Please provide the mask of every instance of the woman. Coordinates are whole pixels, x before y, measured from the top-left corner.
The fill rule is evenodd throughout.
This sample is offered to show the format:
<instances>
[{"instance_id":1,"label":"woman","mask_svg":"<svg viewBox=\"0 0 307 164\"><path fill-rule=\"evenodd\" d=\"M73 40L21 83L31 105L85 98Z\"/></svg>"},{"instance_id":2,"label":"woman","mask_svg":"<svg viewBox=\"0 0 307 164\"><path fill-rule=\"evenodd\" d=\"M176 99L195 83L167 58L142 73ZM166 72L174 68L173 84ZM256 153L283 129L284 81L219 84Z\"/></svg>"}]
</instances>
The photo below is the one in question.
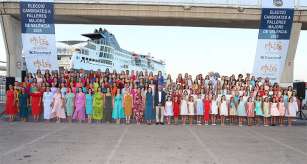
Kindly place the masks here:
<instances>
[{"instance_id":1,"label":"woman","mask_svg":"<svg viewBox=\"0 0 307 164\"><path fill-rule=\"evenodd\" d=\"M65 96L65 105L67 117L69 122L71 123L72 121L72 115L74 111L74 103L75 95L72 91L71 88L67 88L67 94Z\"/></svg>"},{"instance_id":2,"label":"woman","mask_svg":"<svg viewBox=\"0 0 307 164\"><path fill-rule=\"evenodd\" d=\"M21 121L26 122L28 118L28 107L29 103L28 99L28 95L25 91L25 88L21 88L21 94L19 94L19 101L18 106L19 104L20 115Z\"/></svg>"},{"instance_id":3,"label":"woman","mask_svg":"<svg viewBox=\"0 0 307 164\"><path fill-rule=\"evenodd\" d=\"M16 96L14 89L12 85L9 85L9 89L6 93L6 108L5 112L9 117L9 122L10 122L14 121L16 113L17 113L16 100L17 99Z\"/></svg>"},{"instance_id":4,"label":"woman","mask_svg":"<svg viewBox=\"0 0 307 164\"><path fill-rule=\"evenodd\" d=\"M224 127L225 125L225 117L229 116L228 115L228 106L227 104L225 95L224 94L221 98L220 105L219 103L219 107L220 113L219 111L221 118L221 126Z\"/></svg>"},{"instance_id":5,"label":"woman","mask_svg":"<svg viewBox=\"0 0 307 164\"><path fill-rule=\"evenodd\" d=\"M87 93L85 97L86 105L85 104L87 119L88 119L88 123L91 123L92 121L91 117L92 119L93 109L93 100L92 91L93 90L89 89L88 88Z\"/></svg>"},{"instance_id":6,"label":"woman","mask_svg":"<svg viewBox=\"0 0 307 164\"><path fill-rule=\"evenodd\" d=\"M112 113L112 118L116 120L116 124L120 124L120 120L124 118L125 118L123 107L123 96L121 94L120 89L117 89L116 96L114 97L113 104L113 108L114 106Z\"/></svg>"},{"instance_id":7,"label":"woman","mask_svg":"<svg viewBox=\"0 0 307 164\"><path fill-rule=\"evenodd\" d=\"M283 126L284 124L285 111L286 111L285 107L284 100L283 98L280 98L280 101L278 103L278 108L280 116L279 117L279 122L280 126Z\"/></svg>"},{"instance_id":8,"label":"woman","mask_svg":"<svg viewBox=\"0 0 307 164\"><path fill-rule=\"evenodd\" d=\"M43 99L44 115L44 119L48 121L50 120L51 116L51 106L53 99L53 95L50 91L50 88L48 87L47 86L46 90L43 95Z\"/></svg>"},{"instance_id":9,"label":"woman","mask_svg":"<svg viewBox=\"0 0 307 164\"><path fill-rule=\"evenodd\" d=\"M33 91L30 95L31 100L32 114L34 121L38 121L41 113L41 106L42 96L40 92L36 89L37 90L33 90Z\"/></svg>"},{"instance_id":10,"label":"woman","mask_svg":"<svg viewBox=\"0 0 307 164\"><path fill-rule=\"evenodd\" d=\"M103 116L103 108L104 104L103 95L101 92L101 88L99 87L98 87L93 97L93 119L100 122L102 120Z\"/></svg>"},{"instance_id":11,"label":"woman","mask_svg":"<svg viewBox=\"0 0 307 164\"><path fill-rule=\"evenodd\" d=\"M243 101L243 96L240 96L238 101L237 114L239 118L239 126L243 126L243 119L245 119L247 115L246 114L246 105L244 99Z\"/></svg>"},{"instance_id":12,"label":"woman","mask_svg":"<svg viewBox=\"0 0 307 164\"><path fill-rule=\"evenodd\" d=\"M185 125L186 123L186 118L188 115L188 104L186 98L186 96L182 96L182 98L180 106L180 114L182 118L182 125Z\"/></svg>"},{"instance_id":13,"label":"woman","mask_svg":"<svg viewBox=\"0 0 307 164\"><path fill-rule=\"evenodd\" d=\"M189 99L188 104L188 108L189 122L191 126L193 123L194 117L193 119L195 112L195 106L193 96L190 96Z\"/></svg>"},{"instance_id":14,"label":"woman","mask_svg":"<svg viewBox=\"0 0 307 164\"><path fill-rule=\"evenodd\" d=\"M255 110L256 120L256 124L259 125L261 120L261 118L263 115L262 102L259 96L256 96L256 100L254 106L255 104Z\"/></svg>"},{"instance_id":15,"label":"woman","mask_svg":"<svg viewBox=\"0 0 307 164\"><path fill-rule=\"evenodd\" d=\"M272 126L275 126L277 120L280 115L279 113L278 106L277 107L278 103L276 102L276 98L273 98L273 101L270 106L270 111L272 118Z\"/></svg>"},{"instance_id":16,"label":"woman","mask_svg":"<svg viewBox=\"0 0 307 164\"><path fill-rule=\"evenodd\" d=\"M173 107L174 121L175 125L179 124L178 123L178 119L180 112L180 106L179 95L176 95L174 98L173 103Z\"/></svg>"},{"instance_id":17,"label":"woman","mask_svg":"<svg viewBox=\"0 0 307 164\"><path fill-rule=\"evenodd\" d=\"M139 89L138 89L133 102L134 103L133 105L134 117L136 120L138 125L139 124L143 121L144 110L143 103L143 98L141 94L141 90Z\"/></svg>"},{"instance_id":18,"label":"woman","mask_svg":"<svg viewBox=\"0 0 307 164\"><path fill-rule=\"evenodd\" d=\"M124 110L126 118L126 124L130 124L131 115L132 115L133 102L133 98L130 92L130 89L126 89L124 99Z\"/></svg>"},{"instance_id":19,"label":"woman","mask_svg":"<svg viewBox=\"0 0 307 164\"><path fill-rule=\"evenodd\" d=\"M57 121L57 123L60 123L61 121L61 119L66 119L65 111L64 106L64 100L61 93L61 90L58 88L56 93L54 94L52 102L52 108L50 118L52 118L56 117Z\"/></svg>"},{"instance_id":20,"label":"woman","mask_svg":"<svg viewBox=\"0 0 307 164\"><path fill-rule=\"evenodd\" d=\"M81 88L78 88L77 91L75 98L75 110L73 115L73 119L78 120L80 124L84 119L85 121L85 94L83 93Z\"/></svg>"},{"instance_id":21,"label":"woman","mask_svg":"<svg viewBox=\"0 0 307 164\"><path fill-rule=\"evenodd\" d=\"M167 124L170 125L171 123L171 118L173 115L173 105L171 99L171 98L169 95L167 98L167 101L165 102L164 115L166 118Z\"/></svg>"},{"instance_id":22,"label":"woman","mask_svg":"<svg viewBox=\"0 0 307 164\"><path fill-rule=\"evenodd\" d=\"M204 103L202 97L201 99L201 94L198 94L197 97L195 105L196 105L196 114L197 124L200 125L202 124L202 120L204 113Z\"/></svg>"},{"instance_id":23,"label":"woman","mask_svg":"<svg viewBox=\"0 0 307 164\"><path fill-rule=\"evenodd\" d=\"M154 101L152 92L152 88L148 88L148 90L146 94L145 103L145 111L144 115L145 117L145 121L148 122L146 123L150 125L152 122L154 114L153 113L154 109L153 111L153 101Z\"/></svg>"},{"instance_id":24,"label":"woman","mask_svg":"<svg viewBox=\"0 0 307 164\"><path fill-rule=\"evenodd\" d=\"M269 126L269 118L271 117L270 108L270 103L268 99L268 97L265 97L263 104L263 108L262 106L263 110L264 121L264 125L265 127Z\"/></svg>"},{"instance_id":25,"label":"woman","mask_svg":"<svg viewBox=\"0 0 307 164\"><path fill-rule=\"evenodd\" d=\"M103 117L104 115L104 119L107 123L111 123L112 122L112 118L113 102L113 98L110 92L110 90L108 87L106 93L104 96L104 102L105 100L104 107L104 112Z\"/></svg>"},{"instance_id":26,"label":"woman","mask_svg":"<svg viewBox=\"0 0 307 164\"><path fill-rule=\"evenodd\" d=\"M205 108L204 113L204 121L206 126L209 125L209 118L211 111L211 100L209 99L209 95L207 95L205 96L204 105L204 110Z\"/></svg>"},{"instance_id":27,"label":"woman","mask_svg":"<svg viewBox=\"0 0 307 164\"><path fill-rule=\"evenodd\" d=\"M288 126L292 126L293 117L294 119L296 116L297 111L298 113L298 106L297 102L293 100L293 97L290 97L289 100L287 111L288 122Z\"/></svg>"},{"instance_id":28,"label":"woman","mask_svg":"<svg viewBox=\"0 0 307 164\"><path fill-rule=\"evenodd\" d=\"M248 124L248 126L252 126L254 117L255 115L254 110L255 112L254 108L255 110L254 105L255 107L253 100L252 102L252 98L250 97L249 97L246 104L246 109Z\"/></svg>"},{"instance_id":29,"label":"woman","mask_svg":"<svg viewBox=\"0 0 307 164\"><path fill-rule=\"evenodd\" d=\"M233 124L235 122L237 113L237 104L235 102L234 97L232 97L230 98L229 107L229 116L230 124Z\"/></svg>"},{"instance_id":30,"label":"woman","mask_svg":"<svg viewBox=\"0 0 307 164\"><path fill-rule=\"evenodd\" d=\"M210 114L211 114L212 125L215 126L216 124L216 117L218 113L218 105L217 96L215 95L213 95L213 97L210 108L211 110Z\"/></svg>"}]
</instances>

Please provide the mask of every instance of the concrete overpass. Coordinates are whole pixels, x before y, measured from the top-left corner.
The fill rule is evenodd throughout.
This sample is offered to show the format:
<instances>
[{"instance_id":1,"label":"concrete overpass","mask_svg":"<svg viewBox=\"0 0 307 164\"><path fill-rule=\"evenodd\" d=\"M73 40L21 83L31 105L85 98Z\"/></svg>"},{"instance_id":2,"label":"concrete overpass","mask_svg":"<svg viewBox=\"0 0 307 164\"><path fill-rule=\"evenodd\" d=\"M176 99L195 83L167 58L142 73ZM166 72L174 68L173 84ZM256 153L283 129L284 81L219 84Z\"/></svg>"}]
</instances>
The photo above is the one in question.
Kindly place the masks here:
<instances>
[{"instance_id":1,"label":"concrete overpass","mask_svg":"<svg viewBox=\"0 0 307 164\"><path fill-rule=\"evenodd\" d=\"M139 0L55 0L55 23L62 24L103 24L126 25L153 25L176 26L220 27L235 28L258 28L259 26L261 13L260 0L214 0L216 1L208 0ZM21 61L21 34L20 23L19 2L15 0L3 0L0 4L1 23L5 44L7 51L7 71L9 76L15 76L20 77L20 69L16 67L16 62ZM307 2L301 0L296 3L294 22L292 33L291 42L285 66L284 75L281 80L283 82L292 82L293 78L293 64L298 40L301 29L307 29Z\"/></svg>"}]
</instances>

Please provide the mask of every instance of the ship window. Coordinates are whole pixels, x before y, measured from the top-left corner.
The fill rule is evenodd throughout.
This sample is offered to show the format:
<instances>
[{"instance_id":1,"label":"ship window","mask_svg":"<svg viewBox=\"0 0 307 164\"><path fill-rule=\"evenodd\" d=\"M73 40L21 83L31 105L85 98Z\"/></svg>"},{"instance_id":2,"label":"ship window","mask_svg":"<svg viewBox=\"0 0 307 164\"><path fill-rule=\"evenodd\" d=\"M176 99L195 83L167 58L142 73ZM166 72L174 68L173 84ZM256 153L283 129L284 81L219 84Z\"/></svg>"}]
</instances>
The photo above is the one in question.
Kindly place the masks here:
<instances>
[{"instance_id":1,"label":"ship window","mask_svg":"<svg viewBox=\"0 0 307 164\"><path fill-rule=\"evenodd\" d=\"M57 56L57 60L61 60L61 57L59 56Z\"/></svg>"}]
</instances>

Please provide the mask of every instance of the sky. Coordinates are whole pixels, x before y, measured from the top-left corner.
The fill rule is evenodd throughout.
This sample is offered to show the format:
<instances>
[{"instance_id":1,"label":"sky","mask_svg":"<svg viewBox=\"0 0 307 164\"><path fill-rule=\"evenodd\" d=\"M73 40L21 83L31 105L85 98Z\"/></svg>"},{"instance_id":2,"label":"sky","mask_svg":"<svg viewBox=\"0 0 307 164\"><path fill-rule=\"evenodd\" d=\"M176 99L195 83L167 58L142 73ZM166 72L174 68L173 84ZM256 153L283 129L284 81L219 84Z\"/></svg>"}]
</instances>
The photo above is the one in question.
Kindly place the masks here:
<instances>
[{"instance_id":1,"label":"sky","mask_svg":"<svg viewBox=\"0 0 307 164\"><path fill-rule=\"evenodd\" d=\"M56 25L56 41L71 40L84 40L88 39L80 35L80 34L93 32L95 28L104 28L115 35L121 47L121 48L138 53L149 54L157 58L162 59L166 62L166 71L174 76L180 73L189 73L193 75L201 73L205 74L211 71L218 72L224 75L229 75L234 74L251 72L253 67L256 50L258 34L258 29L245 29L223 28L188 27L162 26L142 26L120 25ZM307 81L307 31L301 31L298 47L295 60L294 80L302 80ZM2 61L5 57L5 51L2 36L0 39L0 58Z\"/></svg>"}]
</instances>

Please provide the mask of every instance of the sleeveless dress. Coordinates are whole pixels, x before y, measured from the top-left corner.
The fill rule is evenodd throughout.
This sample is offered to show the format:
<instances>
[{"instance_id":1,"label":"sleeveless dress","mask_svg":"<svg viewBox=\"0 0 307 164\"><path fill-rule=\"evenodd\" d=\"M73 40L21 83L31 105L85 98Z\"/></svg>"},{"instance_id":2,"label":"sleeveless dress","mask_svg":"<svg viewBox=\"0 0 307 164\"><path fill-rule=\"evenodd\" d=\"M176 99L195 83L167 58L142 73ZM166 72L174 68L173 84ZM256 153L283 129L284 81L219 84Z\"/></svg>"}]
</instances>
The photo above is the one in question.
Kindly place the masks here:
<instances>
[{"instance_id":1,"label":"sleeveless dress","mask_svg":"<svg viewBox=\"0 0 307 164\"><path fill-rule=\"evenodd\" d=\"M85 105L86 109L86 114L91 116L93 112L93 96L90 94L86 94L86 107Z\"/></svg>"},{"instance_id":2,"label":"sleeveless dress","mask_svg":"<svg viewBox=\"0 0 307 164\"><path fill-rule=\"evenodd\" d=\"M5 108L6 107L5 111L7 115L15 115L17 112L17 108L15 102L15 91L8 90L6 94L6 104Z\"/></svg>"},{"instance_id":3,"label":"sleeveless dress","mask_svg":"<svg viewBox=\"0 0 307 164\"><path fill-rule=\"evenodd\" d=\"M261 106L261 102L259 101L255 101L255 108L256 116L263 116L263 114Z\"/></svg>"},{"instance_id":4,"label":"sleeveless dress","mask_svg":"<svg viewBox=\"0 0 307 164\"><path fill-rule=\"evenodd\" d=\"M144 110L143 100L142 96L141 96L137 94L138 95L135 95L134 99L133 110L134 114L134 118L135 118L137 122L141 122L143 120Z\"/></svg>"},{"instance_id":5,"label":"sleeveless dress","mask_svg":"<svg viewBox=\"0 0 307 164\"><path fill-rule=\"evenodd\" d=\"M226 101L225 101L221 103L220 108L220 115L223 116L228 116L228 110Z\"/></svg>"},{"instance_id":6,"label":"sleeveless dress","mask_svg":"<svg viewBox=\"0 0 307 164\"><path fill-rule=\"evenodd\" d=\"M211 105L211 114L216 115L218 114L218 108L217 101L216 100L212 100ZM206 110L206 107L205 108Z\"/></svg>"},{"instance_id":7,"label":"sleeveless dress","mask_svg":"<svg viewBox=\"0 0 307 164\"><path fill-rule=\"evenodd\" d=\"M277 103L272 103L271 106L271 115L274 116L280 116L279 111L277 107Z\"/></svg>"},{"instance_id":8,"label":"sleeveless dress","mask_svg":"<svg viewBox=\"0 0 307 164\"><path fill-rule=\"evenodd\" d=\"M195 114L194 109L194 102L190 102L189 100L188 105L188 115L194 116L193 115Z\"/></svg>"},{"instance_id":9,"label":"sleeveless dress","mask_svg":"<svg viewBox=\"0 0 307 164\"><path fill-rule=\"evenodd\" d=\"M113 103L112 97L111 95L107 95L105 96L104 111L104 115L103 113L104 117L104 120L108 122L111 122L112 121L112 117Z\"/></svg>"},{"instance_id":10,"label":"sleeveless dress","mask_svg":"<svg viewBox=\"0 0 307 164\"><path fill-rule=\"evenodd\" d=\"M115 119L120 119L125 118L123 107L123 99L122 95L117 95L116 97L115 95L114 102L114 107L112 113L112 118Z\"/></svg>"},{"instance_id":11,"label":"sleeveless dress","mask_svg":"<svg viewBox=\"0 0 307 164\"><path fill-rule=\"evenodd\" d=\"M50 119L51 117L51 112L52 108L51 110L51 105L53 98L53 94L50 92L44 92L43 96L43 100L44 114L44 119Z\"/></svg>"},{"instance_id":12,"label":"sleeveless dress","mask_svg":"<svg viewBox=\"0 0 307 164\"><path fill-rule=\"evenodd\" d=\"M285 116L285 110L286 112L285 108L285 104L283 103L278 103L278 108L280 116Z\"/></svg>"},{"instance_id":13,"label":"sleeveless dress","mask_svg":"<svg viewBox=\"0 0 307 164\"><path fill-rule=\"evenodd\" d=\"M172 101L166 101L165 105L164 116L173 116L173 106Z\"/></svg>"},{"instance_id":14,"label":"sleeveless dress","mask_svg":"<svg viewBox=\"0 0 307 164\"><path fill-rule=\"evenodd\" d=\"M74 93L71 92L65 95L66 105L65 103L66 112L67 116L72 116L74 109L74 97L75 97Z\"/></svg>"},{"instance_id":15,"label":"sleeveless dress","mask_svg":"<svg viewBox=\"0 0 307 164\"><path fill-rule=\"evenodd\" d=\"M210 112L209 114L211 106L211 101L209 100L204 100L204 111L205 109L204 114L204 120L207 121L209 120L209 118ZM215 109L217 110L217 108ZM215 112L217 113L217 111Z\"/></svg>"},{"instance_id":16,"label":"sleeveless dress","mask_svg":"<svg viewBox=\"0 0 307 164\"><path fill-rule=\"evenodd\" d=\"M187 102L186 100L182 100L181 102L180 109L180 115L182 115L183 116L188 115L188 111Z\"/></svg>"},{"instance_id":17,"label":"sleeveless dress","mask_svg":"<svg viewBox=\"0 0 307 164\"><path fill-rule=\"evenodd\" d=\"M100 92L96 92L93 97L93 119L96 120L102 120L103 116L103 97L101 93Z\"/></svg>"},{"instance_id":18,"label":"sleeveless dress","mask_svg":"<svg viewBox=\"0 0 307 164\"><path fill-rule=\"evenodd\" d=\"M237 111L237 115L241 117L246 117L247 116L245 106L245 102L244 101L240 101L238 107Z\"/></svg>"},{"instance_id":19,"label":"sleeveless dress","mask_svg":"<svg viewBox=\"0 0 307 164\"><path fill-rule=\"evenodd\" d=\"M267 118L272 116L270 114L269 103L267 102L263 102L263 112L264 110L263 116Z\"/></svg>"},{"instance_id":20,"label":"sleeveless dress","mask_svg":"<svg viewBox=\"0 0 307 164\"><path fill-rule=\"evenodd\" d=\"M80 120L85 120L85 94L81 92L79 93L77 93L75 97L75 110L73 115L73 119Z\"/></svg>"},{"instance_id":21,"label":"sleeveless dress","mask_svg":"<svg viewBox=\"0 0 307 164\"><path fill-rule=\"evenodd\" d=\"M28 116L28 101L27 103L28 98L28 94L26 93L24 94L19 94L19 103L20 117L25 118L29 117Z\"/></svg>"},{"instance_id":22,"label":"sleeveless dress","mask_svg":"<svg viewBox=\"0 0 307 164\"><path fill-rule=\"evenodd\" d=\"M204 115L204 105L202 99L198 98L196 100L196 115Z\"/></svg>"},{"instance_id":23,"label":"sleeveless dress","mask_svg":"<svg viewBox=\"0 0 307 164\"><path fill-rule=\"evenodd\" d=\"M123 104L125 104L124 108L125 116L131 116L132 114L132 106L133 100L132 102L133 98L132 95L126 95L124 99L125 103Z\"/></svg>"},{"instance_id":24,"label":"sleeveless dress","mask_svg":"<svg viewBox=\"0 0 307 164\"><path fill-rule=\"evenodd\" d=\"M39 92L35 92L30 94L32 101L31 103L32 107L32 113L33 117L35 115L40 115L41 113L41 103L39 103L41 98L41 93Z\"/></svg>"},{"instance_id":25,"label":"sleeveless dress","mask_svg":"<svg viewBox=\"0 0 307 164\"><path fill-rule=\"evenodd\" d=\"M236 112L236 107L234 102L231 102L230 104L229 115L233 116L237 115Z\"/></svg>"},{"instance_id":26,"label":"sleeveless dress","mask_svg":"<svg viewBox=\"0 0 307 164\"><path fill-rule=\"evenodd\" d=\"M153 108L153 95L150 93L146 93L146 100L144 117L146 121L152 120L154 119L153 116L154 116L153 111L154 111Z\"/></svg>"},{"instance_id":27,"label":"sleeveless dress","mask_svg":"<svg viewBox=\"0 0 307 164\"><path fill-rule=\"evenodd\" d=\"M255 116L254 113L254 108L253 107L254 103L252 102L247 102L246 106L247 116L248 117L254 117Z\"/></svg>"},{"instance_id":28,"label":"sleeveless dress","mask_svg":"<svg viewBox=\"0 0 307 164\"><path fill-rule=\"evenodd\" d=\"M52 108L50 117L52 118L56 117L60 118L64 118L62 119L66 118L64 106L63 108L63 102L62 95L60 94L55 94L53 97L53 108Z\"/></svg>"}]
</instances>

